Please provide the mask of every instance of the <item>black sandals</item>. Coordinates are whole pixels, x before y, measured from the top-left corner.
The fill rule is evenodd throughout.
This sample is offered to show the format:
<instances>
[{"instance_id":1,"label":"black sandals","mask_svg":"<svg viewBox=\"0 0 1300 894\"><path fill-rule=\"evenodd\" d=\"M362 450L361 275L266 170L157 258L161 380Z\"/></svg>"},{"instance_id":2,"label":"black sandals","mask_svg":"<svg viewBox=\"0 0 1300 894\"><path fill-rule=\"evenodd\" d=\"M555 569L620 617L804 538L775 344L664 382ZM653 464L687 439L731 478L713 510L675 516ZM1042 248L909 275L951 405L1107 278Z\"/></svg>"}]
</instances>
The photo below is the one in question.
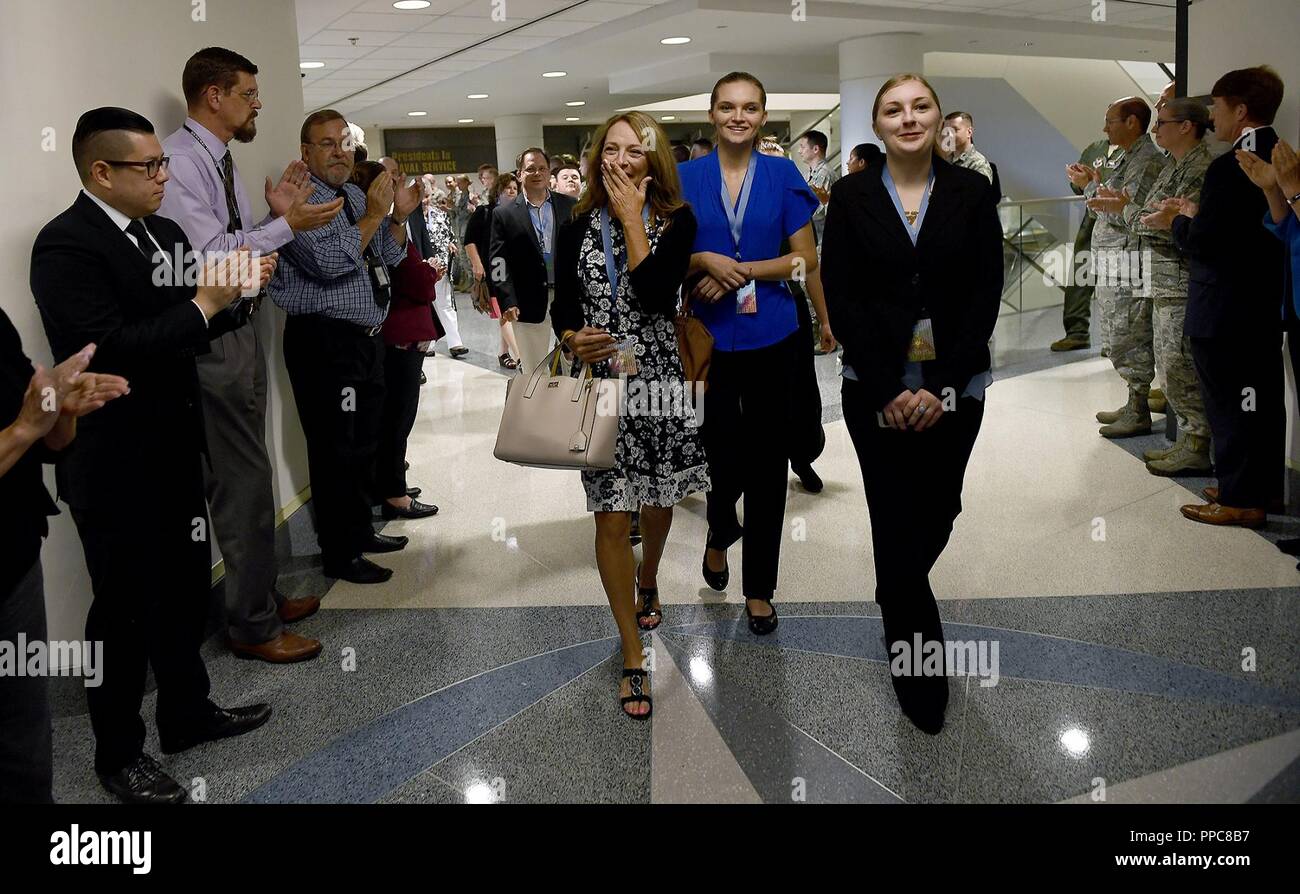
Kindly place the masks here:
<instances>
[{"instance_id":1,"label":"black sandals","mask_svg":"<svg viewBox=\"0 0 1300 894\"><path fill-rule=\"evenodd\" d=\"M631 695L620 698L623 713L634 720L645 720L650 718L653 710L653 702L651 696L643 690L650 679L650 673L640 668L624 668L622 676L630 679ZM626 710L626 705L635 702L645 702L649 709L645 714L632 714Z\"/></svg>"},{"instance_id":2,"label":"black sandals","mask_svg":"<svg viewBox=\"0 0 1300 894\"><path fill-rule=\"evenodd\" d=\"M659 626L663 618L662 608L648 608L644 607L652 600L658 601L657 588L642 588L639 584L639 575L640 565L638 564L634 572L634 592L641 601L643 608L635 613L639 629L643 631L653 631ZM646 619L653 620L654 624L647 624L643 623Z\"/></svg>"}]
</instances>

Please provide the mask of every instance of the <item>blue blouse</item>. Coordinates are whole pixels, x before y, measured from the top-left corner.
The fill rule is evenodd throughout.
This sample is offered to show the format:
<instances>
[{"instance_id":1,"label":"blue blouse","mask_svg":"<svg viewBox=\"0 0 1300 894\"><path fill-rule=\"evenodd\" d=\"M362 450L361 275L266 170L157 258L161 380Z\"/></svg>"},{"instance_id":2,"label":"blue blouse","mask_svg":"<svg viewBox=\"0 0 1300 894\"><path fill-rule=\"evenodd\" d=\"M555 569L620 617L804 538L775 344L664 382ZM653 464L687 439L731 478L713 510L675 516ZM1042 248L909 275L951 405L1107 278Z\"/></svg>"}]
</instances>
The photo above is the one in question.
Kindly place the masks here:
<instances>
[{"instance_id":1,"label":"blue blouse","mask_svg":"<svg viewBox=\"0 0 1300 894\"><path fill-rule=\"evenodd\" d=\"M1300 318L1300 221L1297 221L1295 214L1288 209L1288 213L1282 223L1273 223L1271 212L1266 212L1264 218L1264 226L1286 245L1289 253L1290 275L1290 298L1296 316ZM1283 318L1287 316L1284 311Z\"/></svg>"},{"instance_id":2,"label":"blue blouse","mask_svg":"<svg viewBox=\"0 0 1300 894\"><path fill-rule=\"evenodd\" d=\"M763 261L781 256L782 242L809 223L819 203L792 161L759 154L740 240L740 261ZM759 280L756 284L757 313L738 315L735 291L712 303L692 302L691 312L707 326L715 341L715 348L722 351L749 350L774 345L797 331L794 297L784 282ZM699 225L692 252L713 252L735 258L736 248L722 196L723 183L718 152L679 165L684 197L691 205Z\"/></svg>"}]
</instances>

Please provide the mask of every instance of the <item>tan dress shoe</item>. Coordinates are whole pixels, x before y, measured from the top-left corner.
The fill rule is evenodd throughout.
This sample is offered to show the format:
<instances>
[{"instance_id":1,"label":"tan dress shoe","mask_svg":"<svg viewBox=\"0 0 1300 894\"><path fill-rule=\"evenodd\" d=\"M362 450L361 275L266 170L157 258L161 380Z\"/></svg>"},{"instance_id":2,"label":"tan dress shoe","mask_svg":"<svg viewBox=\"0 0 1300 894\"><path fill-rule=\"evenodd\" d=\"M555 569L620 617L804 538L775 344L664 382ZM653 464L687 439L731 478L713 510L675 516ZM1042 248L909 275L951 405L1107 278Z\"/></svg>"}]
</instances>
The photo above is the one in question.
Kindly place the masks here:
<instances>
[{"instance_id":1,"label":"tan dress shoe","mask_svg":"<svg viewBox=\"0 0 1300 894\"><path fill-rule=\"evenodd\" d=\"M320 597L311 596L295 599L286 599L278 606L278 615L283 623L292 623L303 619L312 615L320 609Z\"/></svg>"},{"instance_id":2,"label":"tan dress shoe","mask_svg":"<svg viewBox=\"0 0 1300 894\"><path fill-rule=\"evenodd\" d=\"M1208 486L1202 489L1203 496L1211 503L1217 503L1219 500L1220 489L1216 486ZM1267 511L1272 514L1285 514L1287 508L1281 499L1274 499L1268 504Z\"/></svg>"},{"instance_id":3,"label":"tan dress shoe","mask_svg":"<svg viewBox=\"0 0 1300 894\"><path fill-rule=\"evenodd\" d=\"M1252 528L1262 528L1267 522L1266 514L1263 509L1230 507L1216 502L1200 505L1189 504L1179 508L1184 517L1205 524L1221 526L1238 526Z\"/></svg>"},{"instance_id":4,"label":"tan dress shoe","mask_svg":"<svg viewBox=\"0 0 1300 894\"><path fill-rule=\"evenodd\" d=\"M318 640L306 638L285 630L276 638L264 643L250 644L229 640L229 646L232 652L239 657L262 660L271 663L292 663L314 658L321 652L322 644Z\"/></svg>"}]
</instances>

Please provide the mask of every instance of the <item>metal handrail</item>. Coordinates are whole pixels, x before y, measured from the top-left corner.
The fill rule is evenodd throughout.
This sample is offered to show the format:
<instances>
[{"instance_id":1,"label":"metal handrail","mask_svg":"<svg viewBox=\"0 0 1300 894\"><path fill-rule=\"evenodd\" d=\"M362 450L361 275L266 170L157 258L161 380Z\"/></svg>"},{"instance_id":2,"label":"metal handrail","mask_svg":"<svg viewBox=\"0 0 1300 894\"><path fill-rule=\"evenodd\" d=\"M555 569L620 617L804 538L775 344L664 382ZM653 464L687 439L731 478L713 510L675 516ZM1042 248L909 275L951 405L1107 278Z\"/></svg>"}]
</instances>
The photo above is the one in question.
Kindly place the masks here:
<instances>
[{"instance_id":1,"label":"metal handrail","mask_svg":"<svg viewBox=\"0 0 1300 894\"><path fill-rule=\"evenodd\" d=\"M1016 200L1005 198L999 203L998 207L1019 206L1076 201L1084 201L1086 197L1082 196L1069 195L1071 196L1039 198L1024 200Z\"/></svg>"}]
</instances>

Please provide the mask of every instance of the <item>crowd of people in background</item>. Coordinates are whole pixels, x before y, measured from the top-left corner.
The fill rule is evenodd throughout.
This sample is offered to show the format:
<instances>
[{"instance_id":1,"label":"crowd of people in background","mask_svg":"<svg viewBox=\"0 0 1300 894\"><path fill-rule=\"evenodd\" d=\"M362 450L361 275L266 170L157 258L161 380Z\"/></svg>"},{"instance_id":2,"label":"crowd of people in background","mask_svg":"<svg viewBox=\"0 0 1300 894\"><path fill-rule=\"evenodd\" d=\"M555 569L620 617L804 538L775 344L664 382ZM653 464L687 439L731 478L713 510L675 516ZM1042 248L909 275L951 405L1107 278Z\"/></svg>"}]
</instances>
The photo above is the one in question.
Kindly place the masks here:
<instances>
[{"instance_id":1,"label":"crowd of people in background","mask_svg":"<svg viewBox=\"0 0 1300 894\"><path fill-rule=\"evenodd\" d=\"M40 463L58 457L58 483L83 545L94 597L85 635L105 644L104 685L88 691L99 780L123 801L177 804L186 793L143 748L145 666L155 670L159 745L168 754L255 729L270 719L271 706L218 707L200 654L209 587L209 520L225 561L226 643L235 654L277 664L313 659L323 646L287 627L318 610L319 597L287 598L278 585L270 463L266 449L266 359L257 322L267 297L286 314L282 349L306 443L323 574L363 585L384 584L394 573L369 557L405 549L409 538L376 532L378 519L428 519L439 511L406 476L425 358L444 339L453 358L466 356L455 293L500 325L499 366L533 375L559 352L570 371L688 385L674 320L688 312L713 339L702 415L621 415L614 467L581 474L595 529L595 561L623 646L619 707L634 720L650 717L653 701L641 636L664 620L656 576L678 502L705 493L709 533L700 545L702 580L718 592L729 586L731 547L740 544L745 623L757 637L774 632L789 470L814 494L823 486L812 465L825 446L814 357L842 347L842 402L871 520L876 591L888 644L944 640L929 574L949 541L992 378L990 342L1000 305L1004 270L998 170L975 146L972 113L943 111L936 90L919 74L899 74L883 84L869 113L877 141L852 147L841 175L828 160L827 134L810 129L793 140L804 174L767 129L767 92L754 74L733 71L713 86L708 117L716 138L673 144L652 116L628 111L607 120L578 159L529 146L506 172L487 162L470 174L439 178L366 153L341 113L317 110L301 122L301 156L264 187L269 216L256 222L228 145L254 140L261 105L253 61L225 48L196 52L180 77L188 114L181 128L159 140L150 121L124 108L97 108L80 117L71 150L83 188L73 205L39 233L33 251L31 285L58 367L34 368L3 314L5 410L18 419L0 438L0 480L7 532L23 551L0 564L0 590L23 604L16 622L31 636L45 629L38 547L54 508L40 481ZM1150 432L1154 367L1163 369L1180 439L1146 458L1153 474L1206 473L1212 461L1220 484L1182 514L1205 524L1258 526L1281 497L1284 412L1280 334L1298 319L1300 179L1294 150L1271 129L1283 84L1269 68L1229 72L1214 85L1212 110L1187 98L1120 98L1106 110L1105 137L1066 171L1090 210L1086 242L1103 273L1137 255L1148 287L1108 279L1096 287L1106 350L1130 392L1125 407L1097 415L1110 439ZM25 680L4 703L3 795L49 800L50 713L40 680ZM890 676L904 715L926 733L942 729L949 691L945 671L915 677L893 665ZM213 253L198 287L154 271L193 251ZM1087 300L1067 296L1067 350L1087 345ZM1203 139L1209 126L1234 151L1212 158Z\"/></svg>"}]
</instances>

